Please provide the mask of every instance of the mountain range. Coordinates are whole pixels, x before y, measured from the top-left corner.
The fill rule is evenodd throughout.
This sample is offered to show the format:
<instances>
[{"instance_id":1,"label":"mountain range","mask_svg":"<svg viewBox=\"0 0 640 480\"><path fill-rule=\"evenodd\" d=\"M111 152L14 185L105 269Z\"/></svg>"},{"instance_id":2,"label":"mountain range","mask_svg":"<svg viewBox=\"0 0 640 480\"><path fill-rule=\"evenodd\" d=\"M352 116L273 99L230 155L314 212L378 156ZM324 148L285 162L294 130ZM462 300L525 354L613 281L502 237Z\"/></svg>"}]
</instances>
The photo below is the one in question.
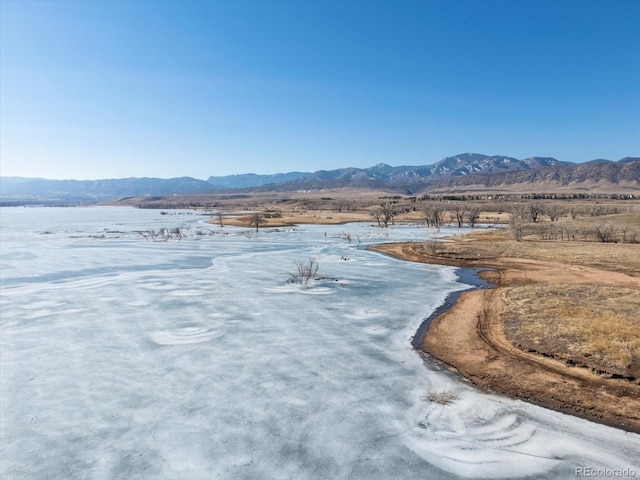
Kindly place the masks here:
<instances>
[{"instance_id":1,"label":"mountain range","mask_svg":"<svg viewBox=\"0 0 640 480\"><path fill-rule=\"evenodd\" d=\"M490 156L473 153L465 153L443 159L431 165L415 166L390 166L382 163L369 168L345 168L312 172L292 172L269 175L247 174L209 177L206 181L188 177L167 179L153 178L135 178L92 180L51 180L39 178L0 177L0 199L7 201L39 200L44 201L94 202L126 197L161 196L180 194L210 193L233 190L248 191L282 191L315 190L346 187L377 189L413 194L431 191L450 191L495 189L528 185L528 188L561 188L592 189L596 184L636 190L640 188L640 158L627 157L618 161L598 160L577 164L546 157L533 157L521 159L505 156Z\"/></svg>"},{"instance_id":2,"label":"mountain range","mask_svg":"<svg viewBox=\"0 0 640 480\"><path fill-rule=\"evenodd\" d=\"M364 169L351 167L332 170L322 170L314 172L295 172L273 175L260 175L250 174L221 177L209 177L208 181L215 189L230 188L254 188L266 186L270 189L283 189L282 185L286 185L285 190L332 188L349 186L360 187L373 186L406 187L443 178L456 177L477 174L493 174L501 172L528 170L557 165L570 164L551 158L533 157L521 160L504 156L491 156L469 153L445 158L434 164L421 166L390 166L383 163Z\"/></svg>"}]
</instances>

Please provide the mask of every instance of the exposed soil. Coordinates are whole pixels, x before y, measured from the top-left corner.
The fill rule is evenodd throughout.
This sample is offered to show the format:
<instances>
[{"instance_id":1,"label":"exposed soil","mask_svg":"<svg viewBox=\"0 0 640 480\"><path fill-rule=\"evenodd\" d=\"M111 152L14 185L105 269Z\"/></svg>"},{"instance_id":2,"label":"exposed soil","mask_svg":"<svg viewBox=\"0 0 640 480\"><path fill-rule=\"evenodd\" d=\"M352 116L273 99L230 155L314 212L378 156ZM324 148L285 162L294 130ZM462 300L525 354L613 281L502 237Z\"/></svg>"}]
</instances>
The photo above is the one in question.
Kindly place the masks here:
<instances>
[{"instance_id":1,"label":"exposed soil","mask_svg":"<svg viewBox=\"0 0 640 480\"><path fill-rule=\"evenodd\" d=\"M612 265L605 265L609 270L587 266L526 258L502 257L473 254L475 241L462 238L457 243L467 242L463 254L446 254L457 249L430 253L425 245L417 243L379 245L372 249L406 260L466 267L487 267L495 269L481 272L481 277L497 286L492 289L463 292L453 307L432 321L424 340L423 350L448 364L474 383L485 388L549 408L627 430L640 433L640 384L635 377L620 378L605 369L558 360L545 352L524 351L506 337L502 315L505 289L513 286L536 285L584 285L613 287L640 290L640 278L633 276L636 267L626 269L631 275L614 271ZM483 241L479 251L492 247Z\"/></svg>"}]
</instances>

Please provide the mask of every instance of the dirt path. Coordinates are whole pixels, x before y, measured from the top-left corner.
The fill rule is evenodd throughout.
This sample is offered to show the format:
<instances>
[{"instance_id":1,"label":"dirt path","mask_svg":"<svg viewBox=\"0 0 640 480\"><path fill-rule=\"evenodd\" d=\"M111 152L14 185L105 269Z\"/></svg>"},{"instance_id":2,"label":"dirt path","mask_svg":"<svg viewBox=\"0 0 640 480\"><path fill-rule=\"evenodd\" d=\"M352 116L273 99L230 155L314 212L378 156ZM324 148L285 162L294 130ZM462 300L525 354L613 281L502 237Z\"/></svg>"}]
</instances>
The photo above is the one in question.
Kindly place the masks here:
<instances>
[{"instance_id":1,"label":"dirt path","mask_svg":"<svg viewBox=\"0 0 640 480\"><path fill-rule=\"evenodd\" d=\"M481 276L496 285L494 289L464 292L451 309L433 320L425 337L423 347L424 351L448 364L474 383L491 390L549 408L640 433L640 384L625 380L609 378L599 375L586 368L572 367L563 362L518 349L506 338L501 317L504 288L508 286L539 284L593 284L640 289L640 279L620 273L583 266L514 258L500 258L479 260L438 258L427 255L413 244L386 244L373 249L407 260L470 267L490 267L496 270L482 272Z\"/></svg>"}]
</instances>

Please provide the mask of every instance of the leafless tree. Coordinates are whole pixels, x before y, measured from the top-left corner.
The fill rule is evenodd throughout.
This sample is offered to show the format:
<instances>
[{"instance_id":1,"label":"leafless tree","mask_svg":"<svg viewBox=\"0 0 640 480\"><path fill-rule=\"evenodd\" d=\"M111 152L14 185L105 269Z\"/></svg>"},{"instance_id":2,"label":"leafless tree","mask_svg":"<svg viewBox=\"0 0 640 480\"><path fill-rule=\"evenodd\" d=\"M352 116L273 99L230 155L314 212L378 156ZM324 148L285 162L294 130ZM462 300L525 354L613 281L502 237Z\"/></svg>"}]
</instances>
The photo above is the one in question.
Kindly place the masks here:
<instances>
[{"instance_id":1,"label":"leafless tree","mask_svg":"<svg viewBox=\"0 0 640 480\"><path fill-rule=\"evenodd\" d=\"M375 218L377 222L379 227L381 226L382 212L380 208L375 208L375 209L371 211L371 215Z\"/></svg>"},{"instance_id":2,"label":"leafless tree","mask_svg":"<svg viewBox=\"0 0 640 480\"><path fill-rule=\"evenodd\" d=\"M480 216L480 208L478 207L471 207L467 213L467 220L469 224L472 228L474 228Z\"/></svg>"},{"instance_id":3,"label":"leafless tree","mask_svg":"<svg viewBox=\"0 0 640 480\"><path fill-rule=\"evenodd\" d=\"M574 208L572 207L570 210L569 215L570 213L571 218L575 220L579 216L579 212Z\"/></svg>"},{"instance_id":4,"label":"leafless tree","mask_svg":"<svg viewBox=\"0 0 640 480\"><path fill-rule=\"evenodd\" d=\"M523 217L517 214L511 213L509 220L509 226L513 236L516 241L519 242L522 240L524 228L524 221Z\"/></svg>"},{"instance_id":5,"label":"leafless tree","mask_svg":"<svg viewBox=\"0 0 640 480\"><path fill-rule=\"evenodd\" d=\"M256 232L258 232L260 226L264 224L265 222L265 218L263 214L259 213L255 213L252 217L249 224L251 226L255 226Z\"/></svg>"},{"instance_id":6,"label":"leafless tree","mask_svg":"<svg viewBox=\"0 0 640 480\"><path fill-rule=\"evenodd\" d=\"M627 239L629 231L629 227L627 225L623 225L621 226L620 227L620 231L622 235L622 242L625 243L627 242Z\"/></svg>"},{"instance_id":7,"label":"leafless tree","mask_svg":"<svg viewBox=\"0 0 640 480\"><path fill-rule=\"evenodd\" d=\"M600 224L595 226L594 230L597 238L600 241L606 243L615 242L615 229L613 225L609 224Z\"/></svg>"},{"instance_id":8,"label":"leafless tree","mask_svg":"<svg viewBox=\"0 0 640 480\"><path fill-rule=\"evenodd\" d=\"M335 203L333 208L338 212L347 211L351 211L355 210L355 201L351 200L343 199L344 200L340 200Z\"/></svg>"},{"instance_id":9,"label":"leafless tree","mask_svg":"<svg viewBox=\"0 0 640 480\"><path fill-rule=\"evenodd\" d=\"M219 222L220 227L223 227L223 213L220 211L219 210L216 214L217 217Z\"/></svg>"},{"instance_id":10,"label":"leafless tree","mask_svg":"<svg viewBox=\"0 0 640 480\"><path fill-rule=\"evenodd\" d=\"M392 225L397 212L394 204L388 202L381 205L373 210L372 215L377 219L379 227L382 223L385 229L391 221Z\"/></svg>"},{"instance_id":11,"label":"leafless tree","mask_svg":"<svg viewBox=\"0 0 640 480\"><path fill-rule=\"evenodd\" d=\"M563 228L566 236L567 241L572 240L576 241L575 240L576 228L573 226L569 225L565 225L561 228Z\"/></svg>"},{"instance_id":12,"label":"leafless tree","mask_svg":"<svg viewBox=\"0 0 640 480\"><path fill-rule=\"evenodd\" d=\"M459 228L463 227L464 220L467 214L467 212L464 207L458 204L453 204L451 211L453 218L453 220L457 222Z\"/></svg>"},{"instance_id":13,"label":"leafless tree","mask_svg":"<svg viewBox=\"0 0 640 480\"><path fill-rule=\"evenodd\" d=\"M530 218L532 222L537 223L539 219L540 215L544 214L544 205L538 202L534 202L529 204L528 208L529 218Z\"/></svg>"},{"instance_id":14,"label":"leafless tree","mask_svg":"<svg viewBox=\"0 0 640 480\"><path fill-rule=\"evenodd\" d=\"M423 212L423 216L426 222L428 227L441 228L443 224L444 220L444 216L445 212L443 208L437 205L429 205L424 208Z\"/></svg>"},{"instance_id":15,"label":"leafless tree","mask_svg":"<svg viewBox=\"0 0 640 480\"><path fill-rule=\"evenodd\" d=\"M619 227L622 234L622 239L623 243L636 243L637 231L633 229L627 225L623 225Z\"/></svg>"},{"instance_id":16,"label":"leafless tree","mask_svg":"<svg viewBox=\"0 0 640 480\"><path fill-rule=\"evenodd\" d=\"M549 217L552 222L554 222L560 218L566 213L564 209L558 205L548 205L546 209L545 208L545 212Z\"/></svg>"},{"instance_id":17,"label":"leafless tree","mask_svg":"<svg viewBox=\"0 0 640 480\"><path fill-rule=\"evenodd\" d=\"M539 224L537 228L540 236L542 240L546 240L551 238L548 236L549 230L549 225L547 224Z\"/></svg>"},{"instance_id":18,"label":"leafless tree","mask_svg":"<svg viewBox=\"0 0 640 480\"><path fill-rule=\"evenodd\" d=\"M582 226L578 228L578 232L581 234L583 241L587 242L590 233L590 229L586 226Z\"/></svg>"},{"instance_id":19,"label":"leafless tree","mask_svg":"<svg viewBox=\"0 0 640 480\"><path fill-rule=\"evenodd\" d=\"M397 210L395 205L391 203L386 203L381 206L383 213L383 222L385 225L385 227L388 226L388 223L395 224L395 217L397 213Z\"/></svg>"}]
</instances>

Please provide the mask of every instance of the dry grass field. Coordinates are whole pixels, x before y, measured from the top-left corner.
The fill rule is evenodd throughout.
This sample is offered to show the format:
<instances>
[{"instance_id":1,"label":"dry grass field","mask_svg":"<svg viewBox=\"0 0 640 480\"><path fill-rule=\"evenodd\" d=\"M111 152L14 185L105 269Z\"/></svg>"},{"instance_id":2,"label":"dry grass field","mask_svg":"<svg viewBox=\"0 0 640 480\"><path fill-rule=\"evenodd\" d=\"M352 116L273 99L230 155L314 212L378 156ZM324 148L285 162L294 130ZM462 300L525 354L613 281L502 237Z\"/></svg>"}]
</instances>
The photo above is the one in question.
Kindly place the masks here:
<instances>
[{"instance_id":1,"label":"dry grass field","mask_svg":"<svg viewBox=\"0 0 640 480\"><path fill-rule=\"evenodd\" d=\"M616 375L640 378L640 290L583 284L562 286L554 285L541 285L507 288L504 293L504 309L502 314L507 338L522 349L542 353L574 365L579 365Z\"/></svg>"},{"instance_id":2,"label":"dry grass field","mask_svg":"<svg viewBox=\"0 0 640 480\"><path fill-rule=\"evenodd\" d=\"M633 276L640 276L640 244L630 244L575 241L542 241L532 235L519 242L514 241L508 229L495 230L481 229L449 242L426 243L415 247L425 254L433 254L434 250L438 258L465 261L473 261L490 260L500 258L518 258L566 264L579 265L624 273Z\"/></svg>"},{"instance_id":3,"label":"dry grass field","mask_svg":"<svg viewBox=\"0 0 640 480\"><path fill-rule=\"evenodd\" d=\"M636 379L640 378L640 289L612 285L602 274L600 280L589 284L573 284L571 279L549 279L541 284L505 288L503 319L507 338L520 348L563 360L572 365L585 366L599 372ZM609 272L623 273L632 277L640 277L640 246L635 235L640 228L640 213L616 214L562 219L553 226L557 231L584 232L580 241L564 235L565 239L540 240L550 234L542 232L546 224L528 225L523 241L517 242L504 238L509 233L477 235L478 242L474 242L473 254L528 259L574 266L583 266ZM605 242L586 234L607 227L615 236L614 241Z\"/></svg>"},{"instance_id":4,"label":"dry grass field","mask_svg":"<svg viewBox=\"0 0 640 480\"><path fill-rule=\"evenodd\" d=\"M430 258L433 263L465 264L493 266L507 265L519 273L511 275L508 284L504 284L504 311L505 333L511 342L523 349L616 375L640 377L640 279L640 253L640 244L607 243L590 241L541 241L532 233L519 242L513 240L508 229L475 232L448 242L427 243L414 246L414 250ZM626 217L618 215L606 219L614 225L633 223ZM620 279L613 280L607 276L608 272L621 273L629 277L629 281L622 284ZM574 268L595 269L595 275L583 279ZM536 262L545 262L548 267Z\"/></svg>"}]
</instances>

